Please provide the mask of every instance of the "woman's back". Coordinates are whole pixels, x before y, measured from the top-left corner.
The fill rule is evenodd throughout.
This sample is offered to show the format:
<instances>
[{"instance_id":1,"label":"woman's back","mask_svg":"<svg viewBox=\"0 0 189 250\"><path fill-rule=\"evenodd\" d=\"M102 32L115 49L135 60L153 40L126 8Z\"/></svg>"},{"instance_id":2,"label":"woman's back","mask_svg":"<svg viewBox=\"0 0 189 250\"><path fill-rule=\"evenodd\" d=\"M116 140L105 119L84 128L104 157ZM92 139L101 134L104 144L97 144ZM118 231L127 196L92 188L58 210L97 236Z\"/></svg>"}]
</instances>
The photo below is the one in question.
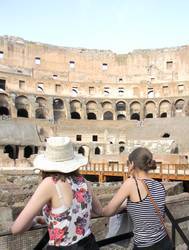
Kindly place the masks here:
<instances>
[{"instance_id":1,"label":"woman's back","mask_svg":"<svg viewBox=\"0 0 189 250\"><path fill-rule=\"evenodd\" d=\"M139 247L146 247L151 245L161 240L166 236L166 232L154 207L150 200L149 196L147 196L144 185L140 179L134 179L132 180L133 184L133 188L132 195L128 200L127 207L128 211L131 216L134 226L134 238L135 244ZM164 217L165 201L165 190L162 184L152 179L144 179L145 184L147 185L150 192L154 200L158 206L161 212L162 217Z\"/></svg>"},{"instance_id":2,"label":"woman's back","mask_svg":"<svg viewBox=\"0 0 189 250\"><path fill-rule=\"evenodd\" d=\"M54 188L56 193L53 193L52 201L43 208L43 214L45 217L48 225L49 235L50 240L48 245L59 246L66 246L77 242L91 233L90 228L90 214L92 203L92 198L88 190L87 184L85 180L82 176L76 176L74 177L70 177L66 179L66 183L62 183L61 181L57 181L52 179L52 184L56 188Z\"/></svg>"}]
</instances>

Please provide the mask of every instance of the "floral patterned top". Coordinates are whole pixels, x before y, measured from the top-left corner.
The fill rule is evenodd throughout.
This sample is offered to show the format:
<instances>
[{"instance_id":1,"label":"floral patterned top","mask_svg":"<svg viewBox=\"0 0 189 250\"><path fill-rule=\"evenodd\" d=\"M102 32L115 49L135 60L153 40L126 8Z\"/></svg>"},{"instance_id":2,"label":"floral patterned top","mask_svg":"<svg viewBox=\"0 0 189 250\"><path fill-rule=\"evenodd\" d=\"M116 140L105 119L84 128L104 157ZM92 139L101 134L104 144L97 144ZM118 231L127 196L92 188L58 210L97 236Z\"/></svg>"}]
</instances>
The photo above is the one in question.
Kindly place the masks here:
<instances>
[{"instance_id":1,"label":"floral patterned top","mask_svg":"<svg viewBox=\"0 0 189 250\"><path fill-rule=\"evenodd\" d=\"M78 176L76 177L69 178L66 180L70 183L73 193L73 199L71 207L66 209L61 207L57 209L52 208L50 204L45 205L42 211L45 218L48 226L49 238L49 245L58 246L66 246L71 245L77 242L87 236L91 233L90 226L90 221L92 205L92 198L88 190L86 181L83 176Z\"/></svg>"}]
</instances>

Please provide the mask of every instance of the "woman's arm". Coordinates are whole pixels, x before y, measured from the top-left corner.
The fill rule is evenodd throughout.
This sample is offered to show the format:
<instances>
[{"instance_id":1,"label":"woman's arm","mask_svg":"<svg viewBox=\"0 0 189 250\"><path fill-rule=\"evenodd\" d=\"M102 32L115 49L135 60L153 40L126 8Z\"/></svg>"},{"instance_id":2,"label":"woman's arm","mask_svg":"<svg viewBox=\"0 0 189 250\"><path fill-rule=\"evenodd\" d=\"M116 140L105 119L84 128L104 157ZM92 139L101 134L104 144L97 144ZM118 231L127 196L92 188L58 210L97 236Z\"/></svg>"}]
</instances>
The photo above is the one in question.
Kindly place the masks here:
<instances>
[{"instance_id":1,"label":"woman's arm","mask_svg":"<svg viewBox=\"0 0 189 250\"><path fill-rule=\"evenodd\" d=\"M122 185L118 191L114 196L110 202L103 208L102 215L105 216L111 216L115 214L118 210L119 208L129 196L130 192L131 180L129 179L127 179Z\"/></svg>"},{"instance_id":2,"label":"woman's arm","mask_svg":"<svg viewBox=\"0 0 189 250\"><path fill-rule=\"evenodd\" d=\"M16 220L11 227L11 232L14 234L23 233L23 232L28 230L32 225L33 219L39 213L42 208L51 198L52 191L52 187L51 183L52 183L51 177L47 177L42 181L29 201L25 207L19 215Z\"/></svg>"},{"instance_id":3,"label":"woman's arm","mask_svg":"<svg viewBox=\"0 0 189 250\"><path fill-rule=\"evenodd\" d=\"M90 193L92 197L92 216L96 216L97 215L101 216L102 214L102 207L100 202L96 195L94 193L90 183L88 182L87 181L87 185Z\"/></svg>"}]
</instances>

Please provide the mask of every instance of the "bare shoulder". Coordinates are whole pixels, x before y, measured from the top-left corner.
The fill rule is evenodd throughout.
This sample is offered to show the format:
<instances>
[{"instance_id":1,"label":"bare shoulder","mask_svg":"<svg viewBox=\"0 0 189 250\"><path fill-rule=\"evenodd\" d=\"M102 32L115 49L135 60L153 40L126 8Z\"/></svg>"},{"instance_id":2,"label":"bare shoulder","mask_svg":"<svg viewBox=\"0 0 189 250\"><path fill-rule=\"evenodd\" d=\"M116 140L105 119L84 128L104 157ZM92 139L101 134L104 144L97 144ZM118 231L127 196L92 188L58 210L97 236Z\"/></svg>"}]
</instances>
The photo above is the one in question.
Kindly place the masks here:
<instances>
[{"instance_id":1,"label":"bare shoulder","mask_svg":"<svg viewBox=\"0 0 189 250\"><path fill-rule=\"evenodd\" d=\"M134 179L131 177L130 177L126 179L120 189L123 190L125 191L123 192L126 192L129 197L131 191L133 190L134 184Z\"/></svg>"},{"instance_id":2,"label":"bare shoulder","mask_svg":"<svg viewBox=\"0 0 189 250\"><path fill-rule=\"evenodd\" d=\"M128 187L133 185L134 181L135 180L131 177L127 178L124 182L123 185Z\"/></svg>"},{"instance_id":3,"label":"bare shoulder","mask_svg":"<svg viewBox=\"0 0 189 250\"><path fill-rule=\"evenodd\" d=\"M43 181L39 184L38 188L47 190L51 190L52 188L53 183L52 178L53 177L46 177L46 178L42 180Z\"/></svg>"}]
</instances>

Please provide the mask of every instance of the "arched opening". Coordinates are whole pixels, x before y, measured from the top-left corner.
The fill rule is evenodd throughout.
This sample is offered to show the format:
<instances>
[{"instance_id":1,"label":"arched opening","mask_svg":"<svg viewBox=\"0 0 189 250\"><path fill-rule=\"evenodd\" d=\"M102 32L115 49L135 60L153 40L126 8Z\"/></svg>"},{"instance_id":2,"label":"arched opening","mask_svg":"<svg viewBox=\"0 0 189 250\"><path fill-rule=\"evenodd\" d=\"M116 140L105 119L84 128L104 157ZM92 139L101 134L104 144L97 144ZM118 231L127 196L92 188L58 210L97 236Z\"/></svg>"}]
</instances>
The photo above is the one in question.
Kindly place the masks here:
<instances>
[{"instance_id":1,"label":"arched opening","mask_svg":"<svg viewBox=\"0 0 189 250\"><path fill-rule=\"evenodd\" d=\"M0 116L4 115L8 116L9 115L9 111L7 107L0 107Z\"/></svg>"},{"instance_id":2,"label":"arched opening","mask_svg":"<svg viewBox=\"0 0 189 250\"><path fill-rule=\"evenodd\" d=\"M29 158L33 153L33 150L31 146L26 146L24 149L24 156L25 158Z\"/></svg>"},{"instance_id":3,"label":"arched opening","mask_svg":"<svg viewBox=\"0 0 189 250\"><path fill-rule=\"evenodd\" d=\"M28 118L29 114L28 116L28 111L27 111L29 107L29 105L28 98L26 96L20 95L22 96L17 96L15 99L15 106L17 110L17 117L21 117Z\"/></svg>"},{"instance_id":4,"label":"arched opening","mask_svg":"<svg viewBox=\"0 0 189 250\"><path fill-rule=\"evenodd\" d=\"M112 103L107 101L106 100L103 104L102 102L102 108L107 110L108 109L112 109Z\"/></svg>"},{"instance_id":5,"label":"arched opening","mask_svg":"<svg viewBox=\"0 0 189 250\"><path fill-rule=\"evenodd\" d=\"M117 120L125 120L126 119L125 115L121 114L120 113L117 117Z\"/></svg>"},{"instance_id":6,"label":"arched opening","mask_svg":"<svg viewBox=\"0 0 189 250\"><path fill-rule=\"evenodd\" d=\"M148 90L147 97L150 98L154 98L154 91L152 90Z\"/></svg>"},{"instance_id":7,"label":"arched opening","mask_svg":"<svg viewBox=\"0 0 189 250\"><path fill-rule=\"evenodd\" d=\"M82 111L82 103L81 105L80 101L76 100L72 100L70 103L70 109L71 119L81 119L80 114Z\"/></svg>"},{"instance_id":8,"label":"arched opening","mask_svg":"<svg viewBox=\"0 0 189 250\"><path fill-rule=\"evenodd\" d=\"M133 120L140 120L141 105L140 103L135 101L136 102L131 103L130 106L130 119Z\"/></svg>"},{"instance_id":9,"label":"arched opening","mask_svg":"<svg viewBox=\"0 0 189 250\"><path fill-rule=\"evenodd\" d=\"M167 117L167 113L166 112L162 112L164 113L161 113L160 117L163 118Z\"/></svg>"},{"instance_id":10,"label":"arched opening","mask_svg":"<svg viewBox=\"0 0 189 250\"><path fill-rule=\"evenodd\" d=\"M159 111L160 117L163 117L161 118L166 117L170 117L171 115L171 103L167 100L163 100L159 105Z\"/></svg>"},{"instance_id":11,"label":"arched opening","mask_svg":"<svg viewBox=\"0 0 189 250\"><path fill-rule=\"evenodd\" d=\"M53 110L54 120L55 122L63 118L64 113L63 113L62 109L64 108L64 104L62 100L58 98L57 98L53 100Z\"/></svg>"},{"instance_id":12,"label":"arched opening","mask_svg":"<svg viewBox=\"0 0 189 250\"><path fill-rule=\"evenodd\" d=\"M125 148L124 146L120 146L119 149L120 154L121 153L124 152Z\"/></svg>"},{"instance_id":13,"label":"arched opening","mask_svg":"<svg viewBox=\"0 0 189 250\"><path fill-rule=\"evenodd\" d=\"M119 144L125 144L125 142L123 141L119 141Z\"/></svg>"},{"instance_id":14,"label":"arched opening","mask_svg":"<svg viewBox=\"0 0 189 250\"><path fill-rule=\"evenodd\" d=\"M81 119L80 114L77 112L72 112L71 115L71 119Z\"/></svg>"},{"instance_id":15,"label":"arched opening","mask_svg":"<svg viewBox=\"0 0 189 250\"><path fill-rule=\"evenodd\" d=\"M63 109L64 108L64 104L62 100L58 98L57 98L53 100L53 109Z\"/></svg>"},{"instance_id":16,"label":"arched opening","mask_svg":"<svg viewBox=\"0 0 189 250\"><path fill-rule=\"evenodd\" d=\"M140 120L140 115L137 113L133 113L131 116L131 120Z\"/></svg>"},{"instance_id":17,"label":"arched opening","mask_svg":"<svg viewBox=\"0 0 189 250\"><path fill-rule=\"evenodd\" d=\"M26 109L18 109L17 112L17 117L23 117L28 118L28 113Z\"/></svg>"},{"instance_id":18,"label":"arched opening","mask_svg":"<svg viewBox=\"0 0 189 250\"><path fill-rule=\"evenodd\" d=\"M150 101L146 102L146 103L144 107L144 114L145 118L151 118L156 117L156 105L153 101Z\"/></svg>"},{"instance_id":19,"label":"arched opening","mask_svg":"<svg viewBox=\"0 0 189 250\"><path fill-rule=\"evenodd\" d=\"M96 114L91 112L87 114L87 119L90 120L96 120Z\"/></svg>"},{"instance_id":20,"label":"arched opening","mask_svg":"<svg viewBox=\"0 0 189 250\"><path fill-rule=\"evenodd\" d=\"M38 119L46 119L45 113L43 109L41 108L37 108L39 109L36 109L35 113L35 117Z\"/></svg>"},{"instance_id":21,"label":"arched opening","mask_svg":"<svg viewBox=\"0 0 189 250\"><path fill-rule=\"evenodd\" d=\"M14 150L12 146L11 145L7 145L6 147L5 145L4 152L4 153L8 153L9 158L14 159L15 159L14 156Z\"/></svg>"},{"instance_id":22,"label":"arched opening","mask_svg":"<svg viewBox=\"0 0 189 250\"><path fill-rule=\"evenodd\" d=\"M85 155L85 151L83 147L81 146L80 148L79 146L78 153L83 155L84 156Z\"/></svg>"},{"instance_id":23,"label":"arched opening","mask_svg":"<svg viewBox=\"0 0 189 250\"><path fill-rule=\"evenodd\" d=\"M73 97L74 95L74 97L78 95L78 89L74 88L73 87L71 93Z\"/></svg>"},{"instance_id":24,"label":"arched opening","mask_svg":"<svg viewBox=\"0 0 189 250\"><path fill-rule=\"evenodd\" d=\"M108 111L104 113L103 118L105 120L113 120L113 113L109 111Z\"/></svg>"},{"instance_id":25,"label":"arched opening","mask_svg":"<svg viewBox=\"0 0 189 250\"><path fill-rule=\"evenodd\" d=\"M126 110L126 106L124 102L120 101L122 102L118 102L116 105L116 110L119 111L125 111Z\"/></svg>"},{"instance_id":26,"label":"arched opening","mask_svg":"<svg viewBox=\"0 0 189 250\"><path fill-rule=\"evenodd\" d=\"M181 100L177 100L175 104L175 108L176 114L174 115L179 116L182 114L182 113L184 105L184 100L180 99Z\"/></svg>"},{"instance_id":27,"label":"arched opening","mask_svg":"<svg viewBox=\"0 0 189 250\"><path fill-rule=\"evenodd\" d=\"M19 150L18 146L16 146L6 145L4 148L4 153L8 153L9 158L13 159L17 159L18 157L18 148Z\"/></svg>"},{"instance_id":28,"label":"arched opening","mask_svg":"<svg viewBox=\"0 0 189 250\"><path fill-rule=\"evenodd\" d=\"M148 113L146 116L146 118L153 118L153 114L152 113Z\"/></svg>"},{"instance_id":29,"label":"arched opening","mask_svg":"<svg viewBox=\"0 0 189 250\"><path fill-rule=\"evenodd\" d=\"M39 107L46 107L47 103L46 99L42 97L37 97L36 99L36 103L37 103Z\"/></svg>"},{"instance_id":30,"label":"arched opening","mask_svg":"<svg viewBox=\"0 0 189 250\"><path fill-rule=\"evenodd\" d=\"M162 138L169 138L170 136L170 134L168 133L164 133L162 136Z\"/></svg>"},{"instance_id":31,"label":"arched opening","mask_svg":"<svg viewBox=\"0 0 189 250\"><path fill-rule=\"evenodd\" d=\"M101 148L97 147L95 149L95 155L100 155L100 149Z\"/></svg>"}]
</instances>

